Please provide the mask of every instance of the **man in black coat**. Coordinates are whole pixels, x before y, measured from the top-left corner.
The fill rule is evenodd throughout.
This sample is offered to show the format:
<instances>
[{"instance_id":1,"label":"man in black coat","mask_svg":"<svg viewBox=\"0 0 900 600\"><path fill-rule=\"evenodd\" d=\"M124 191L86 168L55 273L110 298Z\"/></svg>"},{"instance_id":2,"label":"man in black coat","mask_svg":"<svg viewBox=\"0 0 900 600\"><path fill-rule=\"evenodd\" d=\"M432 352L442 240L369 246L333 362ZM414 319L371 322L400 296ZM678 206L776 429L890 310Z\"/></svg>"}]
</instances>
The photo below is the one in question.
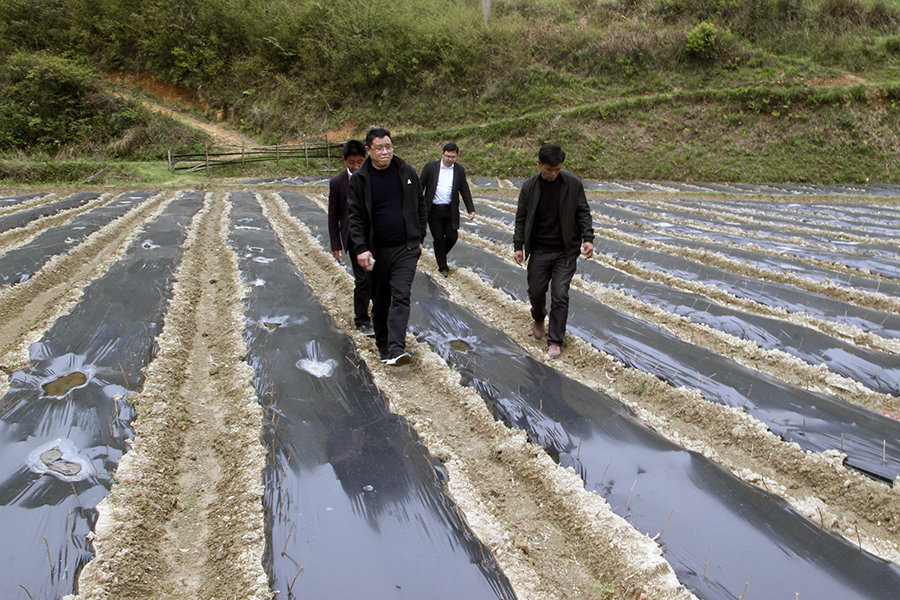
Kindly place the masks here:
<instances>
[{"instance_id":1,"label":"man in black coat","mask_svg":"<svg viewBox=\"0 0 900 600\"><path fill-rule=\"evenodd\" d=\"M371 272L372 300L372 321L376 344L383 362L394 367L412 362L405 348L406 332L410 314L410 292L426 230L427 210L417 172L410 164L393 155L393 145L390 132L381 127L369 131L366 137L368 157L350 179L348 190L350 238L357 251L357 263Z\"/></svg>"},{"instance_id":2,"label":"man in black coat","mask_svg":"<svg viewBox=\"0 0 900 600\"><path fill-rule=\"evenodd\" d=\"M420 182L424 189L425 199L428 210L428 226L433 236L435 257L440 273L446 278L449 274L449 267L447 261L447 255L458 240L459 217L459 199L461 194L470 219L474 219L475 211L464 168L456 162L459 150L455 143L450 142L443 147L441 160L433 161L426 164L420 176Z\"/></svg>"},{"instance_id":3,"label":"man in black coat","mask_svg":"<svg viewBox=\"0 0 900 600\"><path fill-rule=\"evenodd\" d=\"M366 151L363 143L357 140L350 140L343 145L342 155L346 168L329 180L328 223L331 250L338 261L345 252L351 265L354 278L354 323L359 330L369 337L374 337L374 332L369 315L370 287L370 275L356 260L356 252L349 236L349 209L347 197L350 176L362 165L366 157Z\"/></svg>"},{"instance_id":4,"label":"man in black coat","mask_svg":"<svg viewBox=\"0 0 900 600\"><path fill-rule=\"evenodd\" d=\"M540 147L538 163L541 172L525 181L520 191L515 219L514 242L514 259L520 265L528 257L527 274L528 291L533 321L533 335L540 340L544 335L546 293L549 284L551 297L548 337L548 356L555 358L560 356L566 330L570 284L576 270L576 263L579 253L590 259L593 254L593 231L591 214L580 177L561 169L566 154L558 145L548 144Z\"/></svg>"}]
</instances>

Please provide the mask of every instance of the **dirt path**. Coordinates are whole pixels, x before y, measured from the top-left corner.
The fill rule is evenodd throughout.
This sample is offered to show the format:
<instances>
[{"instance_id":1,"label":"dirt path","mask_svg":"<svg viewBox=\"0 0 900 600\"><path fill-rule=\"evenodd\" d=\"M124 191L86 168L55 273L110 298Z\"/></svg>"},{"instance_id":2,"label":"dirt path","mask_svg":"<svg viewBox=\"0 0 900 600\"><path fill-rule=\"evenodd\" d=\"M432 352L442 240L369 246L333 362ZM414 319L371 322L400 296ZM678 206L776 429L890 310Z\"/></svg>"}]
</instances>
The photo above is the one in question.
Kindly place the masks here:
<instances>
[{"instance_id":1,"label":"dirt path","mask_svg":"<svg viewBox=\"0 0 900 600\"><path fill-rule=\"evenodd\" d=\"M209 108L198 89L194 90L161 81L148 74L128 74L115 71L109 74L109 79L140 89L144 93L149 95L156 100L150 100L145 97L134 96L134 98L149 109L166 115L190 127L203 130L212 137L216 144L241 147L253 147L261 145L256 141L236 130L200 120L170 107L179 106L189 110L200 110L205 112Z\"/></svg>"},{"instance_id":2,"label":"dirt path","mask_svg":"<svg viewBox=\"0 0 900 600\"><path fill-rule=\"evenodd\" d=\"M203 121L157 103L142 99L140 102L149 109L166 115L184 124L194 128L203 130L212 137L216 144L221 145L251 148L261 145L256 141L238 131Z\"/></svg>"}]
</instances>

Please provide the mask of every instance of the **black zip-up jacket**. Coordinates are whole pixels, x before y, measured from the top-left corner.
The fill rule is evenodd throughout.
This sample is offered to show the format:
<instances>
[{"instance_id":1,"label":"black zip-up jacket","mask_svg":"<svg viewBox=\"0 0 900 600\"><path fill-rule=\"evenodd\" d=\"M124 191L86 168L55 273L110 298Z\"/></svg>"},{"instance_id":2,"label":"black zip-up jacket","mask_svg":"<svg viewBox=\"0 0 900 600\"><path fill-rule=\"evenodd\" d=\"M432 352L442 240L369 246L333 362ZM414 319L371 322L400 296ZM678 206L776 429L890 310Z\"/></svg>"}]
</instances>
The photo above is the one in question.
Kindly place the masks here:
<instances>
[{"instance_id":1,"label":"black zip-up jacket","mask_svg":"<svg viewBox=\"0 0 900 600\"><path fill-rule=\"evenodd\" d=\"M368 157L363 164L350 178L348 190L349 218L350 237L357 253L373 251L372 242L374 235L372 219L371 190L369 173L372 166ZM391 160L398 168L403 194L401 205L406 229L406 246L411 249L419 246L425 239L427 216L427 210L422 187L415 169L405 161L395 156Z\"/></svg>"},{"instance_id":2,"label":"black zip-up jacket","mask_svg":"<svg viewBox=\"0 0 900 600\"><path fill-rule=\"evenodd\" d=\"M582 182L575 174L562 170L557 177L561 179L562 187L560 194L560 223L566 255L569 260L576 259L580 253L584 241L593 243L594 237L590 208L587 202ZM514 250L523 250L526 258L532 253L532 234L534 230L536 209L540 196L539 173L525 181L519 195L515 220L514 241Z\"/></svg>"}]
</instances>

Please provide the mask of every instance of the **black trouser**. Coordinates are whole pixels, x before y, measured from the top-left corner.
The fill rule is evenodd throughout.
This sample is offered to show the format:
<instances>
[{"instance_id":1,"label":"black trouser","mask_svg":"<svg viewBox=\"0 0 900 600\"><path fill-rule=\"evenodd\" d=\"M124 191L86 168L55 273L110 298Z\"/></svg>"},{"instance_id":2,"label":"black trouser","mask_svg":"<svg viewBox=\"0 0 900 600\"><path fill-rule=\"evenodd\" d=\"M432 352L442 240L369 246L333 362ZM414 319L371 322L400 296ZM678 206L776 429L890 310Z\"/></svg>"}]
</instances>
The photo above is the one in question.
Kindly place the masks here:
<instances>
[{"instance_id":1,"label":"black trouser","mask_svg":"<svg viewBox=\"0 0 900 600\"><path fill-rule=\"evenodd\" d=\"M565 252L544 252L538 251L531 254L528 262L527 271L528 294L531 304L531 312L533 320L543 322L545 315L546 294L549 284L551 300L548 331L548 345L562 345L565 337L569 299L569 286L576 271L577 259L567 259Z\"/></svg>"},{"instance_id":2,"label":"black trouser","mask_svg":"<svg viewBox=\"0 0 900 600\"><path fill-rule=\"evenodd\" d=\"M451 204L433 204L429 212L428 219L428 225L432 235L434 248L435 257L439 270L448 270L447 255L458 240L458 231L452 227Z\"/></svg>"},{"instance_id":3,"label":"black trouser","mask_svg":"<svg viewBox=\"0 0 900 600\"><path fill-rule=\"evenodd\" d=\"M354 247L350 245L345 253L350 261L354 278L353 307L354 305L354 322L356 327L371 326L371 321L369 315L369 304L371 297L370 273L359 264L356 258L356 252Z\"/></svg>"},{"instance_id":4,"label":"black trouser","mask_svg":"<svg viewBox=\"0 0 900 600\"><path fill-rule=\"evenodd\" d=\"M373 255L376 260L371 276L372 298L372 324L375 334L376 345L382 358L394 358L405 351L405 337L410 315L410 292L421 250L418 246L411 249L403 246L373 249Z\"/></svg>"}]
</instances>

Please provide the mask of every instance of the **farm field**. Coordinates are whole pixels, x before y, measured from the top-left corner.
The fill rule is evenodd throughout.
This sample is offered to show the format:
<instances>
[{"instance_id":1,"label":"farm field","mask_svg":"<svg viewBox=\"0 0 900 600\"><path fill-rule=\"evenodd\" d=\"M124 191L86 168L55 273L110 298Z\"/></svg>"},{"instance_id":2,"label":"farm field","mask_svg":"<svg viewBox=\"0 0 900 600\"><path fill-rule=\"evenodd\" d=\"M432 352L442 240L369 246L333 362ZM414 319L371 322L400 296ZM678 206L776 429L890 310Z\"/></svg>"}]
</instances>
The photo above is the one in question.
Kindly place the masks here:
<instances>
[{"instance_id":1,"label":"farm field","mask_svg":"<svg viewBox=\"0 0 900 600\"><path fill-rule=\"evenodd\" d=\"M885 598L900 582L900 421L900 190L893 186L839 187L586 182L595 223L596 258L578 261L564 355L551 361L531 332L524 271L512 261L512 226L518 182L473 179L477 218L463 225L448 279L439 276L427 243L415 282L408 345L415 360L401 369L382 366L372 341L353 328L351 275L327 248L327 184L307 181L253 182L182 190L94 189L0 194L0 533L9 542L0 557L0 597L7 598L413 598Z\"/></svg>"}]
</instances>

